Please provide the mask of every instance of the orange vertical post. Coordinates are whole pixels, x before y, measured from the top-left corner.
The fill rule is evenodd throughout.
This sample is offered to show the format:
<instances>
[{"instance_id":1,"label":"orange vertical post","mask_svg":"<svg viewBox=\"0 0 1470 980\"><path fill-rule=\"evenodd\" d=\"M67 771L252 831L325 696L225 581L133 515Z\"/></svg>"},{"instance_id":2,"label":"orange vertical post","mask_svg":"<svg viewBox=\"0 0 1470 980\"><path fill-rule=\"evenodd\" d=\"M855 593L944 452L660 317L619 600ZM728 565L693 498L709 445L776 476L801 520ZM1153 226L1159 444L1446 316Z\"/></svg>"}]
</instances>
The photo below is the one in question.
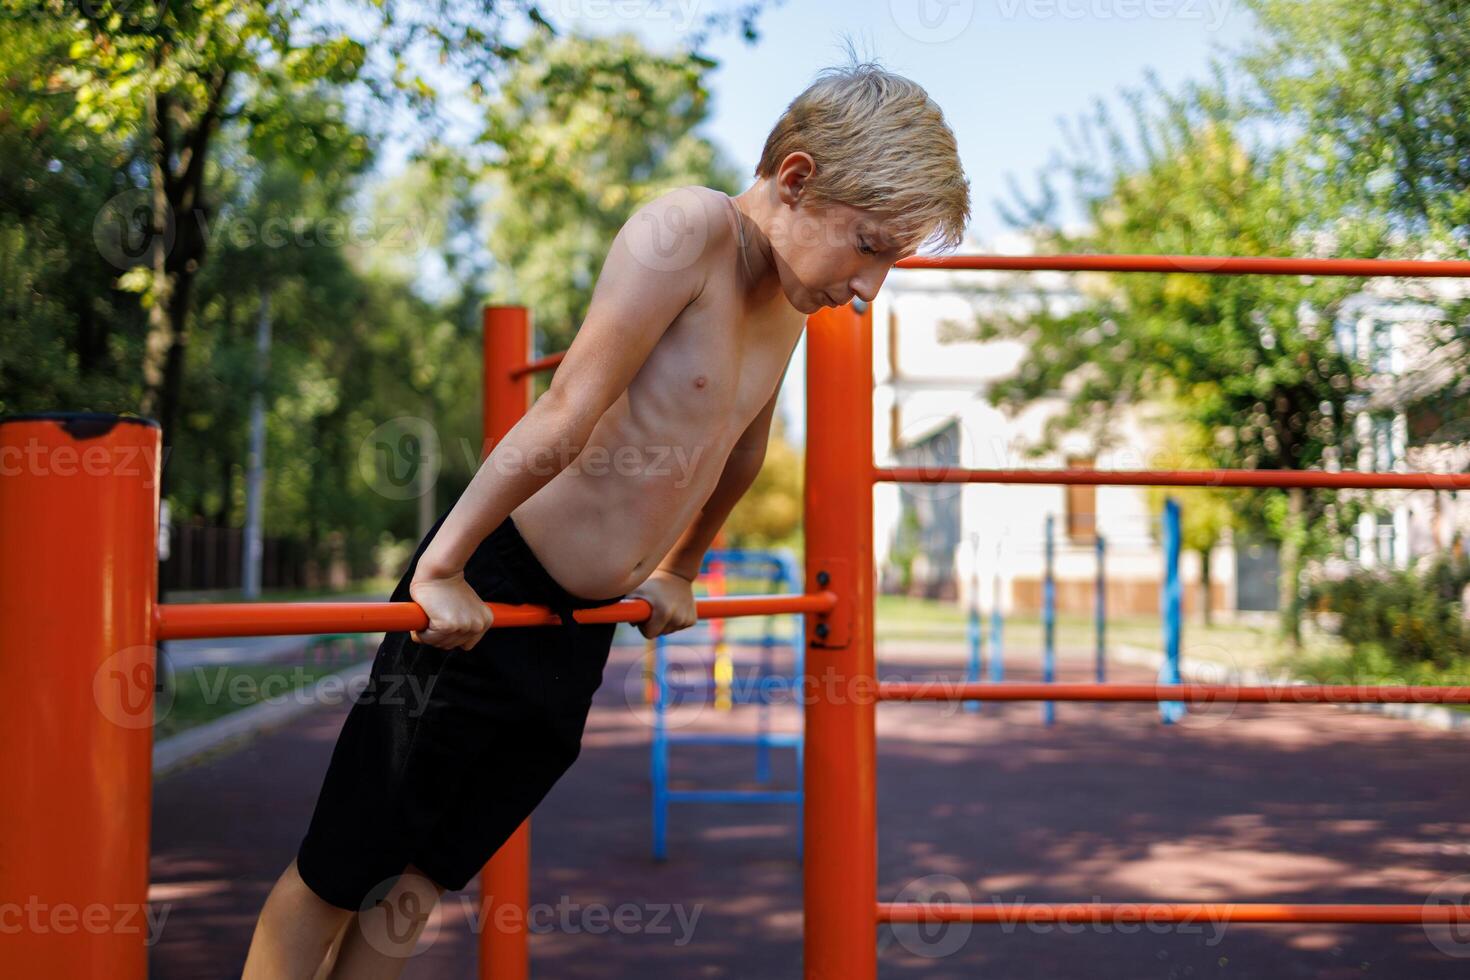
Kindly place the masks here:
<instances>
[{"instance_id":1,"label":"orange vertical post","mask_svg":"<svg viewBox=\"0 0 1470 980\"><path fill-rule=\"evenodd\" d=\"M529 973L528 925L530 853L530 821L528 817L481 870L480 980L527 980ZM510 370L527 362L531 349L531 319L527 308L511 306L486 306L483 318L483 369L482 460L525 413L531 402L531 374L512 375Z\"/></svg>"},{"instance_id":2,"label":"orange vertical post","mask_svg":"<svg viewBox=\"0 0 1470 980\"><path fill-rule=\"evenodd\" d=\"M861 314L849 306L819 312L808 319L805 514L806 591L834 590L839 603L830 613L806 617L805 750L804 975L809 980L872 980L876 977L877 901L876 771L872 469L873 465L871 308Z\"/></svg>"},{"instance_id":3,"label":"orange vertical post","mask_svg":"<svg viewBox=\"0 0 1470 980\"><path fill-rule=\"evenodd\" d=\"M5 802L0 808L0 976L143 980L147 974L149 843L154 676L153 615L156 597L160 430L149 420L107 414L54 414L0 418L0 690L8 694L0 718L0 742L6 758Z\"/></svg>"}]
</instances>

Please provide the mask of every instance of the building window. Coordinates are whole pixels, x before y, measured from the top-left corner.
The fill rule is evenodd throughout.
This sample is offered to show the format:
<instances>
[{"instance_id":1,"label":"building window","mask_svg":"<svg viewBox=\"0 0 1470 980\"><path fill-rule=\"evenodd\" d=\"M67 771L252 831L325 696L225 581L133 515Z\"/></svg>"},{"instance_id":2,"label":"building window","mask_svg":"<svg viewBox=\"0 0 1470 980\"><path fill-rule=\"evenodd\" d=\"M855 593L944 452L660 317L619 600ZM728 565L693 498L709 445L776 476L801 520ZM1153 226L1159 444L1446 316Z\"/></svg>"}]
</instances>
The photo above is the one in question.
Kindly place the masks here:
<instances>
[{"instance_id":1,"label":"building window","mask_svg":"<svg viewBox=\"0 0 1470 980\"><path fill-rule=\"evenodd\" d=\"M1392 515L1381 515L1378 519L1376 526L1375 547L1375 556L1379 564L1389 566L1395 565L1395 529Z\"/></svg>"},{"instance_id":2,"label":"building window","mask_svg":"<svg viewBox=\"0 0 1470 980\"><path fill-rule=\"evenodd\" d=\"M1092 485L1066 485L1066 498L1065 523L1067 539L1073 543L1084 544L1094 542L1097 534L1097 487ZM1091 457L1069 457L1066 464L1069 469L1093 469L1096 461Z\"/></svg>"},{"instance_id":3,"label":"building window","mask_svg":"<svg viewBox=\"0 0 1470 980\"><path fill-rule=\"evenodd\" d=\"M1371 324L1369 346L1370 368L1374 373L1388 374L1393 372L1393 359L1392 322L1374 319Z\"/></svg>"},{"instance_id":4,"label":"building window","mask_svg":"<svg viewBox=\"0 0 1470 980\"><path fill-rule=\"evenodd\" d=\"M1358 339L1357 320L1351 317L1344 316L1338 318L1334 325L1334 334L1337 348L1342 355L1349 360L1356 360L1359 354L1358 349Z\"/></svg>"},{"instance_id":5,"label":"building window","mask_svg":"<svg viewBox=\"0 0 1470 980\"><path fill-rule=\"evenodd\" d=\"M1394 470L1397 460L1394 444L1394 415L1379 412L1371 417L1371 436L1373 467L1375 471L1386 472Z\"/></svg>"}]
</instances>

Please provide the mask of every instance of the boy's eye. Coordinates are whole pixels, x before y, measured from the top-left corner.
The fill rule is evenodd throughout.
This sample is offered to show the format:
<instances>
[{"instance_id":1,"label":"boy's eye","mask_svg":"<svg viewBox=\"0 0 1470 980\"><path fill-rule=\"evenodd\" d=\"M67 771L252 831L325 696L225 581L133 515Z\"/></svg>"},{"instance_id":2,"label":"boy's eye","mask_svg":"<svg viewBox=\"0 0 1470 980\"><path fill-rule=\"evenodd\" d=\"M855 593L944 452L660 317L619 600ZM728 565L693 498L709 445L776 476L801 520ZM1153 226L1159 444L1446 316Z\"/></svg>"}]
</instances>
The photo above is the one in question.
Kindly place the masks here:
<instances>
[{"instance_id":1,"label":"boy's eye","mask_svg":"<svg viewBox=\"0 0 1470 980\"><path fill-rule=\"evenodd\" d=\"M876 254L876 250L871 247L865 239L859 238L860 251L864 254Z\"/></svg>"}]
</instances>

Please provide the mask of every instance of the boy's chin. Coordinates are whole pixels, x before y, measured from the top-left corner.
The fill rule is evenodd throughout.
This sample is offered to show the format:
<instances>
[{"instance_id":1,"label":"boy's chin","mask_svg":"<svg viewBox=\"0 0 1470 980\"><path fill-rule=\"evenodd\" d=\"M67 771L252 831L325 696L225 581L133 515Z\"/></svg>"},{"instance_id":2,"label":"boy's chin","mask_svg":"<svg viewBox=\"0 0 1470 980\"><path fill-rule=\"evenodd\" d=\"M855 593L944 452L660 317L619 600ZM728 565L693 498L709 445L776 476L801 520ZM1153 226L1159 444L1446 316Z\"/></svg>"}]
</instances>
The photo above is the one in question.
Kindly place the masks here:
<instances>
[{"instance_id":1,"label":"boy's chin","mask_svg":"<svg viewBox=\"0 0 1470 980\"><path fill-rule=\"evenodd\" d=\"M804 291L794 295L789 289L783 292L788 303L794 310L803 315L811 315L825 308L820 298Z\"/></svg>"},{"instance_id":2,"label":"boy's chin","mask_svg":"<svg viewBox=\"0 0 1470 980\"><path fill-rule=\"evenodd\" d=\"M788 295L788 299L800 312L809 315L830 307L824 297L814 291L804 290L801 296L797 298L793 298Z\"/></svg>"}]
</instances>

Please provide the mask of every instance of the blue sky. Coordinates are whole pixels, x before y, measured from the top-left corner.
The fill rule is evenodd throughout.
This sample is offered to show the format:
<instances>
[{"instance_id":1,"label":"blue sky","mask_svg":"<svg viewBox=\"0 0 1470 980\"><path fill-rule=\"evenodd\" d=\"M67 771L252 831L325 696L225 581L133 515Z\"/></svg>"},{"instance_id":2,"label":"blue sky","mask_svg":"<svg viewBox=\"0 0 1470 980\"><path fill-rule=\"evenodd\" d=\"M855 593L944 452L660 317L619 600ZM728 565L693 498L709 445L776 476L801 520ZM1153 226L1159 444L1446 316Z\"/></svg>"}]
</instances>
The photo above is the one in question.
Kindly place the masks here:
<instances>
[{"instance_id":1,"label":"blue sky","mask_svg":"<svg viewBox=\"0 0 1470 980\"><path fill-rule=\"evenodd\" d=\"M1253 35L1252 17L1240 0L837 0L788 0L760 17L761 39L752 46L726 33L704 49L721 63L710 79L715 105L705 132L746 175L753 168L767 133L785 106L825 66L843 61L842 39L849 36L858 50L922 84L941 106L957 136L973 197L971 233L982 246L1005 228L992 202L1009 198L1005 176L1014 175L1029 191L1035 176L1061 142L1060 120L1088 111L1099 97L1116 104L1119 90L1140 85L1149 68L1170 88L1188 78L1204 78L1212 53L1239 46ZM554 22L589 33L635 32L654 48L687 45L687 26L707 12L733 7L732 0L549 0L542 5Z\"/></svg>"}]
</instances>

